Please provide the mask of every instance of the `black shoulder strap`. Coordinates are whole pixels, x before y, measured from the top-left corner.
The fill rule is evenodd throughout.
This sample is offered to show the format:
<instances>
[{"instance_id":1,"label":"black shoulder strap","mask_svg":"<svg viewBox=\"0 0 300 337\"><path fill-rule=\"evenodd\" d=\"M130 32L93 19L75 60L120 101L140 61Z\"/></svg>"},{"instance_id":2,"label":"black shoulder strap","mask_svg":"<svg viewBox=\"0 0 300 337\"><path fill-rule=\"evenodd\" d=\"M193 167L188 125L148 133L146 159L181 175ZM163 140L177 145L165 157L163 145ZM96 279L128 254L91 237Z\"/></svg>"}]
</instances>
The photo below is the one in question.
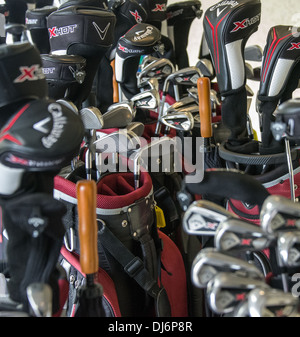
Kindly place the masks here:
<instances>
[{"instance_id":1,"label":"black shoulder strap","mask_svg":"<svg viewBox=\"0 0 300 337\"><path fill-rule=\"evenodd\" d=\"M123 267L125 272L132 278L144 289L146 293L154 299L155 303L155 308L157 317L171 317L171 309L166 290L165 290L163 286L159 287L158 283L153 278L149 272L144 266L143 261L138 257L131 253L122 243L105 225L102 221L98 221L99 228L98 235L98 240L111 254Z\"/></svg>"}]
</instances>

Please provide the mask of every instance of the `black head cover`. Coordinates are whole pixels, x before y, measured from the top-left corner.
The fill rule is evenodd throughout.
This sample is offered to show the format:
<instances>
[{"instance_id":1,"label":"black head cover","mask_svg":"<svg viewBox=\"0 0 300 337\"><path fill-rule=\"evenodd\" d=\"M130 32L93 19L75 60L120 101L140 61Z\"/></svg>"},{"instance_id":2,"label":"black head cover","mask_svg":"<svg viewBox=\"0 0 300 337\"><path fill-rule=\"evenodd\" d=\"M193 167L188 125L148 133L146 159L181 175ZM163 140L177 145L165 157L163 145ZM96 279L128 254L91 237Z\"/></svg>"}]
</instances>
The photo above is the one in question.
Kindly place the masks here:
<instances>
[{"instance_id":1,"label":"black head cover","mask_svg":"<svg viewBox=\"0 0 300 337\"><path fill-rule=\"evenodd\" d=\"M51 53L59 54L79 55L85 57L97 57L101 59L108 48L112 45L114 37L114 30L116 19L115 15L110 11L94 7L84 6L71 6L56 11L49 15L47 21L51 51Z\"/></svg>"},{"instance_id":2,"label":"black head cover","mask_svg":"<svg viewBox=\"0 0 300 337\"><path fill-rule=\"evenodd\" d=\"M26 104L11 117L1 130L0 135L0 162L7 167L24 169L26 171L50 171L59 170L66 165L77 155L84 136L84 127L79 115L77 115L72 111L66 107L52 100L35 100Z\"/></svg>"},{"instance_id":3,"label":"black head cover","mask_svg":"<svg viewBox=\"0 0 300 337\"><path fill-rule=\"evenodd\" d=\"M117 20L115 31L115 44L119 39L119 38L127 32L131 28L135 25L141 23L146 22L147 13L143 7L135 0L129 0L120 3L120 5L113 7L113 12L115 13Z\"/></svg>"},{"instance_id":4,"label":"black head cover","mask_svg":"<svg viewBox=\"0 0 300 337\"><path fill-rule=\"evenodd\" d=\"M83 57L76 55L63 55L43 54L41 56L43 64L43 73L45 74L48 87L48 93L50 98L54 99L58 99L66 97L67 91L69 92L77 89L78 86L84 81L85 77L85 71L86 61Z\"/></svg>"},{"instance_id":5,"label":"black head cover","mask_svg":"<svg viewBox=\"0 0 300 337\"><path fill-rule=\"evenodd\" d=\"M155 27L149 24L140 23L134 26L123 36L119 40L117 45L116 62L116 80L121 83L123 82L123 66L125 60L132 57L152 54L160 45L161 34L159 30Z\"/></svg>"},{"instance_id":6,"label":"black head cover","mask_svg":"<svg viewBox=\"0 0 300 337\"><path fill-rule=\"evenodd\" d=\"M168 36L172 42L175 49L176 63L178 66L178 70L189 66L189 62L187 50L188 40L190 29L192 23L196 17L200 18L202 14L201 6L201 2L198 0L190 0L186 1L182 1L172 4L167 7L167 16Z\"/></svg>"},{"instance_id":7,"label":"black head cover","mask_svg":"<svg viewBox=\"0 0 300 337\"><path fill-rule=\"evenodd\" d=\"M47 85L45 77L42 71L42 63L40 54L34 46L28 43L19 43L21 42L9 45L1 45L0 48L0 108L4 107L9 104L23 100L43 98L47 96Z\"/></svg>"},{"instance_id":8,"label":"black head cover","mask_svg":"<svg viewBox=\"0 0 300 337\"><path fill-rule=\"evenodd\" d=\"M244 59L244 51L245 45L250 36L258 29L261 17L261 4L260 0L237 0L233 1L221 1L209 8L205 13L204 22L203 21L205 35L214 65L221 94L231 93L238 90L245 85L246 77Z\"/></svg>"},{"instance_id":9,"label":"black head cover","mask_svg":"<svg viewBox=\"0 0 300 337\"><path fill-rule=\"evenodd\" d=\"M283 141L275 141L270 130L271 123L275 121L274 112L278 104L283 102L292 98L293 91L297 88L300 75L300 34L296 27L288 26L274 26L269 30L265 47L261 75L260 86L258 95L259 103L259 111L262 115L262 123L261 127L262 131L261 154L284 152L284 148Z\"/></svg>"},{"instance_id":10,"label":"black head cover","mask_svg":"<svg viewBox=\"0 0 300 337\"><path fill-rule=\"evenodd\" d=\"M142 7L146 10L147 14L147 22L155 25L155 21L160 23L166 19L167 17L166 11L167 9L167 0L138 0L138 1Z\"/></svg>"},{"instance_id":11,"label":"black head cover","mask_svg":"<svg viewBox=\"0 0 300 337\"><path fill-rule=\"evenodd\" d=\"M269 31L264 52L259 93L259 99L262 101L274 100L280 98L286 88L294 78L298 82L300 74L299 70L295 74L295 68L300 60L300 34L295 27L289 26L274 26Z\"/></svg>"},{"instance_id":12,"label":"black head cover","mask_svg":"<svg viewBox=\"0 0 300 337\"><path fill-rule=\"evenodd\" d=\"M105 9L109 8L108 7L107 0L70 0L65 2L59 6L59 9L62 9L71 6L75 6L79 5L90 6Z\"/></svg>"}]
</instances>

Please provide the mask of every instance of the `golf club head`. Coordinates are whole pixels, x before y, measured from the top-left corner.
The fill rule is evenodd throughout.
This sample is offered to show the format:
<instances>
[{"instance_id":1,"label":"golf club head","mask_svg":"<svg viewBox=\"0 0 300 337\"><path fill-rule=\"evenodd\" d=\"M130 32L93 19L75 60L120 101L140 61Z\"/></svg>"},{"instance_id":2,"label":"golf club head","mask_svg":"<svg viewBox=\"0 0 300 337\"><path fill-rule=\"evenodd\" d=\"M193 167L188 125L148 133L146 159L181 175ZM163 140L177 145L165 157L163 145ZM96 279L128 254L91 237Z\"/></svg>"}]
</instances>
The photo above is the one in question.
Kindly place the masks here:
<instances>
[{"instance_id":1,"label":"golf club head","mask_svg":"<svg viewBox=\"0 0 300 337\"><path fill-rule=\"evenodd\" d=\"M154 89L144 91L137 94L132 97L131 100L136 108L147 109L151 110L157 108L159 103L160 97L158 91Z\"/></svg>"},{"instance_id":2,"label":"golf club head","mask_svg":"<svg viewBox=\"0 0 300 337\"><path fill-rule=\"evenodd\" d=\"M121 129L117 131L106 135L102 137L94 142L95 148L97 153L117 153L126 154L136 150L140 148L141 143L139 137L135 133L131 131L127 131L127 129Z\"/></svg>"},{"instance_id":3,"label":"golf club head","mask_svg":"<svg viewBox=\"0 0 300 337\"><path fill-rule=\"evenodd\" d=\"M280 232L285 231L294 231L300 230L300 205L285 197L278 195L271 195L266 198L263 204L260 214L260 225L263 230L268 234L272 235L276 235Z\"/></svg>"},{"instance_id":4,"label":"golf club head","mask_svg":"<svg viewBox=\"0 0 300 337\"><path fill-rule=\"evenodd\" d=\"M264 281L264 275L256 266L245 261L227 254L221 253L214 248L204 248L197 254L193 261L191 271L191 278L193 283L196 287L203 288L207 287L208 282L214 278L219 272L226 272L235 274L243 277L247 277L256 279Z\"/></svg>"},{"instance_id":5,"label":"golf club head","mask_svg":"<svg viewBox=\"0 0 300 337\"><path fill-rule=\"evenodd\" d=\"M250 317L249 309L248 304L248 294L247 297L244 301L241 302L237 305L232 313L232 316L235 317Z\"/></svg>"},{"instance_id":6,"label":"golf club head","mask_svg":"<svg viewBox=\"0 0 300 337\"><path fill-rule=\"evenodd\" d=\"M125 104L120 104L116 105L115 105L108 110L107 111L103 116L103 123L104 121L103 129L116 128L123 128L127 126L128 124L132 122L133 117L131 108Z\"/></svg>"},{"instance_id":7,"label":"golf club head","mask_svg":"<svg viewBox=\"0 0 300 337\"><path fill-rule=\"evenodd\" d=\"M180 112L172 113L162 116L161 118L161 122L166 126L179 131L189 131L193 129L194 125L194 118L193 116L190 112L184 111Z\"/></svg>"},{"instance_id":8,"label":"golf club head","mask_svg":"<svg viewBox=\"0 0 300 337\"><path fill-rule=\"evenodd\" d=\"M228 313L233 312L237 305L241 302L245 300L249 292L257 287L265 288L269 287L265 282L257 279L253 279L248 277L244 277L238 276L234 274L226 272L220 272L210 281L208 282L207 289L207 299L210 306L213 311L218 314L224 314Z\"/></svg>"},{"instance_id":9,"label":"golf club head","mask_svg":"<svg viewBox=\"0 0 300 337\"><path fill-rule=\"evenodd\" d=\"M114 109L118 107L125 107L129 109L132 115L132 119L134 119L136 115L136 110L134 105L132 101L128 100L123 100L123 101L115 103L114 103L107 108L107 112Z\"/></svg>"},{"instance_id":10,"label":"golf club head","mask_svg":"<svg viewBox=\"0 0 300 337\"><path fill-rule=\"evenodd\" d=\"M245 46L244 54L245 60L249 61L260 62L262 61L263 54L263 50L262 49L259 45L251 45L246 47Z\"/></svg>"},{"instance_id":11,"label":"golf club head","mask_svg":"<svg viewBox=\"0 0 300 337\"><path fill-rule=\"evenodd\" d=\"M184 214L182 222L183 229L190 235L215 235L217 229L220 223L231 217L235 217L235 215L224 208L210 201L206 200L196 200L189 206Z\"/></svg>"},{"instance_id":12,"label":"golf club head","mask_svg":"<svg viewBox=\"0 0 300 337\"><path fill-rule=\"evenodd\" d=\"M142 71L146 66L155 61L159 60L160 59L151 55L144 55L146 56L141 56L142 60L139 65L139 70Z\"/></svg>"},{"instance_id":13,"label":"golf club head","mask_svg":"<svg viewBox=\"0 0 300 337\"><path fill-rule=\"evenodd\" d=\"M277 241L277 248L280 259L282 264L287 267L299 267L300 265L300 231L294 231L292 232L283 232L279 233Z\"/></svg>"},{"instance_id":14,"label":"golf club head","mask_svg":"<svg viewBox=\"0 0 300 337\"><path fill-rule=\"evenodd\" d=\"M195 100L191 97L187 96L182 98L173 104L166 110L168 112L166 113L173 112L174 112L182 108L186 108L190 106L190 105L195 106Z\"/></svg>"},{"instance_id":15,"label":"golf club head","mask_svg":"<svg viewBox=\"0 0 300 337\"><path fill-rule=\"evenodd\" d=\"M144 91L153 89L159 92L159 83L157 79L158 78L150 78L148 79L138 83L137 85L140 90L141 88L141 91Z\"/></svg>"},{"instance_id":16,"label":"golf club head","mask_svg":"<svg viewBox=\"0 0 300 337\"><path fill-rule=\"evenodd\" d=\"M214 243L216 248L220 251L228 252L249 251L257 251L262 250L270 246L270 245L274 240L274 238L268 235L258 226L252 223L249 223L241 219L235 218L230 218L220 223L216 231L214 239Z\"/></svg>"},{"instance_id":17,"label":"golf club head","mask_svg":"<svg viewBox=\"0 0 300 337\"><path fill-rule=\"evenodd\" d=\"M134 133L135 134L139 137L141 137L143 135L145 126L143 123L139 122L131 122L126 128L128 132L129 132L129 131Z\"/></svg>"},{"instance_id":18,"label":"golf club head","mask_svg":"<svg viewBox=\"0 0 300 337\"><path fill-rule=\"evenodd\" d=\"M34 317L51 317L52 315L52 291L51 287L47 284L43 283L33 283L28 286L26 290L29 306L32 313Z\"/></svg>"},{"instance_id":19,"label":"golf club head","mask_svg":"<svg viewBox=\"0 0 300 337\"><path fill-rule=\"evenodd\" d=\"M75 104L71 101L66 99L58 99L56 102L61 104L65 106L76 113L76 114L80 113L78 111L78 109Z\"/></svg>"},{"instance_id":20,"label":"golf club head","mask_svg":"<svg viewBox=\"0 0 300 337\"><path fill-rule=\"evenodd\" d=\"M300 317L299 312L299 298L294 296L290 293L287 293L277 289L268 288L256 288L251 291L248 295L248 306L250 317Z\"/></svg>"},{"instance_id":21,"label":"golf club head","mask_svg":"<svg viewBox=\"0 0 300 337\"><path fill-rule=\"evenodd\" d=\"M164 79L168 76L173 73L175 69L173 63L168 59L164 58L160 58L160 59L153 60L150 64L149 62L145 67L142 67L141 71L137 73L137 77L138 85L144 81L150 78L155 78L159 81L163 80Z\"/></svg>"},{"instance_id":22,"label":"golf club head","mask_svg":"<svg viewBox=\"0 0 300 337\"><path fill-rule=\"evenodd\" d=\"M85 107L87 108L82 108L79 113L82 121L86 130L95 130L103 128L104 122L103 117L99 109L95 107Z\"/></svg>"},{"instance_id":23,"label":"golf club head","mask_svg":"<svg viewBox=\"0 0 300 337\"><path fill-rule=\"evenodd\" d=\"M212 63L209 59L203 58L202 58L197 62L197 66L200 70L204 77L208 77L210 80L214 79L215 75L215 73L214 68Z\"/></svg>"}]
</instances>

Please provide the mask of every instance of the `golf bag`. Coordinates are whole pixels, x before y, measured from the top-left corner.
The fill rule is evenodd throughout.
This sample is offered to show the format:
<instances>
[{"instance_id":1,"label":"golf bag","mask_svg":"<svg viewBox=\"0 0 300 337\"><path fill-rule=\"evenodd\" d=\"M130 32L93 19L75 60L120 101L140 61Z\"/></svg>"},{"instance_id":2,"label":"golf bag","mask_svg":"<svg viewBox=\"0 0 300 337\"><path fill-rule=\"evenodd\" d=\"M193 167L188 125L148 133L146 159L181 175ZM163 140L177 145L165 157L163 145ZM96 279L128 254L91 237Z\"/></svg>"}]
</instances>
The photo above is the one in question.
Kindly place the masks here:
<instances>
[{"instance_id":1,"label":"golf bag","mask_svg":"<svg viewBox=\"0 0 300 337\"><path fill-rule=\"evenodd\" d=\"M258 96L258 112L260 116L260 120L262 135L262 141L260 149L261 154L266 154L279 153L284 151L284 146L283 141L276 141L273 136L271 130L271 123L275 121L274 112L278 106L292 97L293 91L297 88L300 75L300 51L299 47L300 39L299 34L296 27L288 26L274 26L269 31L264 51L264 55L261 74L260 86Z\"/></svg>"},{"instance_id":2,"label":"golf bag","mask_svg":"<svg viewBox=\"0 0 300 337\"><path fill-rule=\"evenodd\" d=\"M204 16L204 28L205 38L211 54L215 70L220 93L223 98L222 103L222 121L226 127L230 128L231 133L225 145L233 151L247 153L252 152L257 145L249 139L247 128L247 95L245 86L246 82L246 78L244 52L245 45L250 36L257 31L260 22L261 8L261 4L259 0L242 0L231 3L221 1L207 9ZM239 104L235 104L238 100Z\"/></svg>"},{"instance_id":3,"label":"golf bag","mask_svg":"<svg viewBox=\"0 0 300 337\"><path fill-rule=\"evenodd\" d=\"M136 24L145 22L147 14L142 6L140 6L136 0L131 0L123 2L111 1L109 3L109 8L112 10L116 17L116 24L114 32L114 40L113 44L101 61L96 77L95 89L97 102L96 103L100 110L106 111L108 107L116 101L114 98L114 83L115 79L114 66L116 50L119 38L128 32Z\"/></svg>"},{"instance_id":4,"label":"golf bag","mask_svg":"<svg viewBox=\"0 0 300 337\"><path fill-rule=\"evenodd\" d=\"M157 230L152 181L147 171L142 173L140 188L134 189L133 173L107 173L97 182L97 207L99 268L98 279L104 290L104 299L103 304L106 316L187 316L187 303L185 271L181 255L175 244L164 234ZM80 180L85 173L84 167L80 167L69 175L67 179L59 176L55 177L55 188L54 196L66 205L67 211L64 221L67 233L65 240L65 247L61 252L62 257L61 264L68 269L70 284L68 310L68 315L72 316L76 307L76 286L82 282L84 278L78 265L78 256L80 256L80 249L78 241L78 229L75 188L76 181Z\"/></svg>"},{"instance_id":5,"label":"golf bag","mask_svg":"<svg viewBox=\"0 0 300 337\"><path fill-rule=\"evenodd\" d=\"M33 42L39 50L41 54L49 54L50 52L49 36L47 26L47 17L53 12L58 9L53 6L48 6L46 7L33 9L31 10L27 10L25 14L25 22L26 26L30 33Z\"/></svg>"}]
</instances>

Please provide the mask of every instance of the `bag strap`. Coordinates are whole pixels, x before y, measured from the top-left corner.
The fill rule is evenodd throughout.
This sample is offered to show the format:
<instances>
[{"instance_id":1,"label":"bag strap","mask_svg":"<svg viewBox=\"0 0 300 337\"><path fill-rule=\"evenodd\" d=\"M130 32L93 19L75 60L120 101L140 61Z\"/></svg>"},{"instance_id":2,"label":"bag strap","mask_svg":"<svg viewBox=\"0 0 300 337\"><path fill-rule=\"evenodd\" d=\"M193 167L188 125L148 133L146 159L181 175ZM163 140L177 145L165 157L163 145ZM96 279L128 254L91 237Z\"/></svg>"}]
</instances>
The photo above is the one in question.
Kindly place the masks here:
<instances>
[{"instance_id":1,"label":"bag strap","mask_svg":"<svg viewBox=\"0 0 300 337\"><path fill-rule=\"evenodd\" d=\"M145 267L143 261L137 256L131 253L123 244L107 227L103 221L98 219L99 230L98 231L98 240L110 253L123 267L125 272L139 284L146 293L154 299L155 303L155 309L157 317L171 317L171 309L166 290L163 286L159 287L158 283L153 278L149 272Z\"/></svg>"}]
</instances>

